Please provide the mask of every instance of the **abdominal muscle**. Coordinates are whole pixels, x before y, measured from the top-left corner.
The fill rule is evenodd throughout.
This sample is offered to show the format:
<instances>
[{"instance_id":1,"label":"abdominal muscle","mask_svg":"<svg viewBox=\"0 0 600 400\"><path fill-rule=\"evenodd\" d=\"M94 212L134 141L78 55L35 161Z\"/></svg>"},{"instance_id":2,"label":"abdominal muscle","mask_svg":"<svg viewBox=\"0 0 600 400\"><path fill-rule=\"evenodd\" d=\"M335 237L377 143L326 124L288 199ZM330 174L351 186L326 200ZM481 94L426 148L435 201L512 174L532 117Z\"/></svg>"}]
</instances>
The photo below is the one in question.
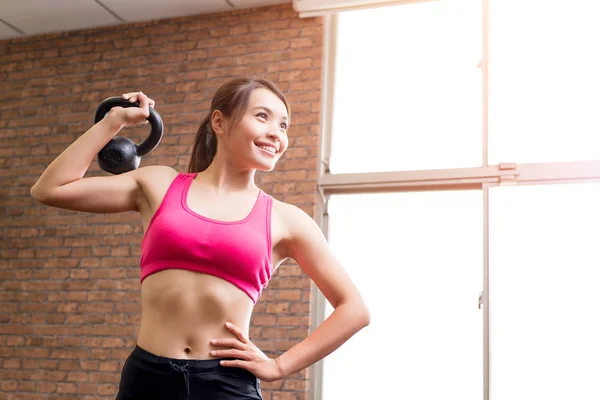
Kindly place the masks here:
<instances>
[{"instance_id":1,"label":"abdominal muscle","mask_svg":"<svg viewBox=\"0 0 600 400\"><path fill-rule=\"evenodd\" d=\"M231 322L249 336L250 319L254 304L247 294L232 284L224 280L210 275L179 269L170 269L154 273L143 280L141 289L142 307L142 317L137 343L143 349L157 355L170 358L203 360L216 358L210 355L210 351L218 348L210 344L210 339L231 338L237 337L225 327L225 322Z\"/></svg>"}]
</instances>

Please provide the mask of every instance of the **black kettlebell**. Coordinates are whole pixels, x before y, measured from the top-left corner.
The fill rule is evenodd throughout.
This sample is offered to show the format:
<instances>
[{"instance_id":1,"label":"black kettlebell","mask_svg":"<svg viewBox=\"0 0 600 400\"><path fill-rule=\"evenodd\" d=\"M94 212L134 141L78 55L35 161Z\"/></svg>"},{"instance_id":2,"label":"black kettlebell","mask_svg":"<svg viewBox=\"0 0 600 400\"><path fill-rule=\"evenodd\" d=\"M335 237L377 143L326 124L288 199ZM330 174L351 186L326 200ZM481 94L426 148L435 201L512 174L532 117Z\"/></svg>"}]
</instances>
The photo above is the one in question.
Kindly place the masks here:
<instances>
[{"instance_id":1,"label":"black kettlebell","mask_svg":"<svg viewBox=\"0 0 600 400\"><path fill-rule=\"evenodd\" d=\"M163 129L163 122L161 116L151 107L148 119L151 126L151 131L149 136L141 143L137 145L131 140L125 137L116 136L108 143L104 146L98 154L98 163L100 168L105 171L114 174L120 174L139 168L141 157L149 153L156 148L162 139ZM104 118L110 109L117 106L124 107L139 107L139 102L131 102L121 97L109 97L101 102L97 108L94 117L94 123L97 123Z\"/></svg>"}]
</instances>

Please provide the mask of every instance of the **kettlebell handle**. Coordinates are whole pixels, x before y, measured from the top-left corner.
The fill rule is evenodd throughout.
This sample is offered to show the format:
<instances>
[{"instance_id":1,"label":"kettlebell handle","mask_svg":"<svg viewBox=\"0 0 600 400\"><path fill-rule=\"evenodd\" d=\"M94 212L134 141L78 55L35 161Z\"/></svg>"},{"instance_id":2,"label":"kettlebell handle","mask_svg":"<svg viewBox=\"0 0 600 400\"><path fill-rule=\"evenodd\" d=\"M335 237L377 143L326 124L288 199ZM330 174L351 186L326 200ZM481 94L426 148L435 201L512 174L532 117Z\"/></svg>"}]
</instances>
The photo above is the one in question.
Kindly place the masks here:
<instances>
[{"instance_id":1,"label":"kettlebell handle","mask_svg":"<svg viewBox=\"0 0 600 400\"><path fill-rule=\"evenodd\" d=\"M154 108L149 108L149 116L147 119L151 126L151 131L149 136L142 142L136 146L138 156L143 156L149 153L155 149L161 141L163 132L163 122L159 113ZM118 106L126 108L131 107L140 107L140 102L131 102L121 97L116 96L107 98L100 103L96 110L94 117L94 123L97 123L104 118L110 109Z\"/></svg>"}]
</instances>

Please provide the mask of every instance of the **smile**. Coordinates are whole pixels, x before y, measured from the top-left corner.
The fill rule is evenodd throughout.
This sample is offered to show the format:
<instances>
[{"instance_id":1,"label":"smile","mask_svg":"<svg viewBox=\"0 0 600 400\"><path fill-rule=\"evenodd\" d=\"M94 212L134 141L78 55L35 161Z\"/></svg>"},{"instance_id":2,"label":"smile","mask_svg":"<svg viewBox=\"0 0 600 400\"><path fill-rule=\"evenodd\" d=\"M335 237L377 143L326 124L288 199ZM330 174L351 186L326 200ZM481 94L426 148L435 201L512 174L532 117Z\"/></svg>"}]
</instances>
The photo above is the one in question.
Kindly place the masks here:
<instances>
[{"instance_id":1,"label":"smile","mask_svg":"<svg viewBox=\"0 0 600 400\"><path fill-rule=\"evenodd\" d=\"M272 156L275 155L276 151L276 148L272 146L266 145L255 145L259 148L264 152Z\"/></svg>"}]
</instances>

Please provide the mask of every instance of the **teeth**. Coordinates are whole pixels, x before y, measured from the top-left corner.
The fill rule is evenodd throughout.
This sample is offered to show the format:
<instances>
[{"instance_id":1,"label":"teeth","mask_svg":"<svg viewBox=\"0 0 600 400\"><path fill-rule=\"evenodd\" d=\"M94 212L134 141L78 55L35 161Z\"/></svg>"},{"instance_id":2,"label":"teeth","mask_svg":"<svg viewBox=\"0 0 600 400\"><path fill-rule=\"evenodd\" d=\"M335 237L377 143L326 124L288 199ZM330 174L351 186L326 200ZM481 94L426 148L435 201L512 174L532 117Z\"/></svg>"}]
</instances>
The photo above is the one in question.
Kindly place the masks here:
<instances>
[{"instance_id":1,"label":"teeth","mask_svg":"<svg viewBox=\"0 0 600 400\"><path fill-rule=\"evenodd\" d=\"M272 146L263 145L259 145L257 146L268 151L274 154L276 151L276 149Z\"/></svg>"}]
</instances>

